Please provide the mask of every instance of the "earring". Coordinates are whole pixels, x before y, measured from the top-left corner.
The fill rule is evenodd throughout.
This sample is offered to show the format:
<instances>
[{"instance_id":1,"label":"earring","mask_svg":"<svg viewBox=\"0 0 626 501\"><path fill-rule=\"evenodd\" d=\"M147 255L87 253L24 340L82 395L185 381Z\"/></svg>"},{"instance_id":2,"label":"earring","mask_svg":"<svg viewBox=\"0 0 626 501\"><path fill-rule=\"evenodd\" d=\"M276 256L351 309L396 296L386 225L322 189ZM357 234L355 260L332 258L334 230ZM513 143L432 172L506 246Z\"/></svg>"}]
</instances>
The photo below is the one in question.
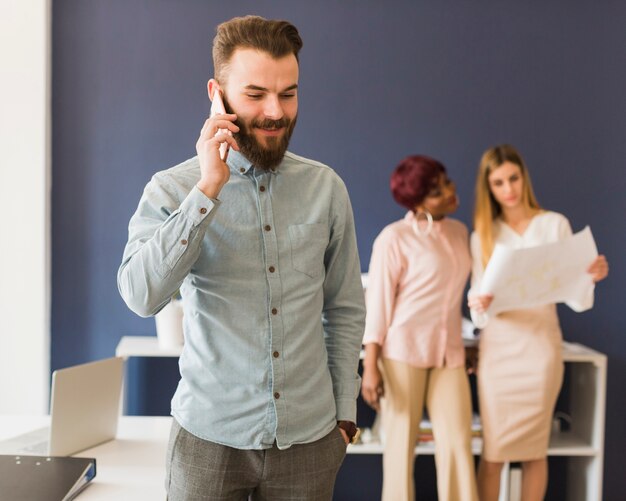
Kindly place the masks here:
<instances>
[{"instance_id":1,"label":"earring","mask_svg":"<svg viewBox=\"0 0 626 501\"><path fill-rule=\"evenodd\" d=\"M423 211L415 212L415 216L412 223L413 229L418 236L428 236L432 229L433 224L433 220L432 216L430 212L426 210ZM426 230L421 229L419 223L420 215L423 215L426 219Z\"/></svg>"}]
</instances>

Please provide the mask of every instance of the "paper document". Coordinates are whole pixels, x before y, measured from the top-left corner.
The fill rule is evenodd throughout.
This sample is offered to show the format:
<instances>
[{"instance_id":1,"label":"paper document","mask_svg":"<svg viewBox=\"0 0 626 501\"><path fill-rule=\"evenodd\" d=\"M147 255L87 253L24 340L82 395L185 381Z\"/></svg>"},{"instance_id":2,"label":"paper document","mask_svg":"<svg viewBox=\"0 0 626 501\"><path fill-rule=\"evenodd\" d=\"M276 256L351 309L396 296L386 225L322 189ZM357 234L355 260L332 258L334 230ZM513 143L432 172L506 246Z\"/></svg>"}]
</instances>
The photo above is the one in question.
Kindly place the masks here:
<instances>
[{"instance_id":1,"label":"paper document","mask_svg":"<svg viewBox=\"0 0 626 501\"><path fill-rule=\"evenodd\" d=\"M591 275L586 271L599 254L589 226L572 236L558 242L529 248L517 249L497 244L484 273L480 288L480 294L493 294L494 298L487 312L491 316L500 312L535 307L553 303L566 302L577 311L583 311L592 307L594 286Z\"/></svg>"}]
</instances>

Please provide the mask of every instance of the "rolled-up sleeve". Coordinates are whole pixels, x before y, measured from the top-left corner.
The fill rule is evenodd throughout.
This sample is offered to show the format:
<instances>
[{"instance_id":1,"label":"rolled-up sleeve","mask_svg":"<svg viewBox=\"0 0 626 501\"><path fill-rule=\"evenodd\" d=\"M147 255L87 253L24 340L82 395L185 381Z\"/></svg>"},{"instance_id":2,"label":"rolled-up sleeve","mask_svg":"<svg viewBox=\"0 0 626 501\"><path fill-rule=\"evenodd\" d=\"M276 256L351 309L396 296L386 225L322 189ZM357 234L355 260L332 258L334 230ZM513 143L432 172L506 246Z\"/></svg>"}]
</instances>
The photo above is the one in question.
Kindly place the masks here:
<instances>
[{"instance_id":1,"label":"rolled-up sleeve","mask_svg":"<svg viewBox=\"0 0 626 501\"><path fill-rule=\"evenodd\" d=\"M143 317L154 315L167 304L172 296L180 286L197 258L206 228L219 202L208 198L195 186L183 199L174 186L169 185L166 176L156 174L145 189L138 207L129 224L129 235L117 277L118 289L123 299L131 310Z\"/></svg>"}]
</instances>

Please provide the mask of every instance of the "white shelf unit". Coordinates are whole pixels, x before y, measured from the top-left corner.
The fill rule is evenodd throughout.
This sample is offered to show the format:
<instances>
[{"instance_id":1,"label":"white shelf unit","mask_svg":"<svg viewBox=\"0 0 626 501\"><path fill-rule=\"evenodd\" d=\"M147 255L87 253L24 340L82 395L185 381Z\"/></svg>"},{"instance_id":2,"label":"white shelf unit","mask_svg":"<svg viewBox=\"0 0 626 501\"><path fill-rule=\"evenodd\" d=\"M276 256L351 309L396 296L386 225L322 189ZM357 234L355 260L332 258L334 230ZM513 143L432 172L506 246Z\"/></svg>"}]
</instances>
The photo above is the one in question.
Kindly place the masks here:
<instances>
[{"instance_id":1,"label":"white shelf unit","mask_svg":"<svg viewBox=\"0 0 626 501\"><path fill-rule=\"evenodd\" d=\"M563 342L563 359L567 366L566 376L569 384L569 405L571 424L569 431L553 433L550 440L548 455L567 457L567 501L601 501L602 495L607 360L605 355L580 344ZM116 350L116 355L126 358L131 357L179 357L182 348L160 349L156 336L124 336L120 341ZM383 449L380 443L353 444L348 447L349 454L381 454ZM434 454L434 445L431 441L417 445L415 454L424 455ZM472 444L474 455L479 455L483 444L479 438L474 438ZM503 482L501 501L509 500L508 482ZM509 470L508 465L502 476L507 480Z\"/></svg>"},{"instance_id":2,"label":"white shelf unit","mask_svg":"<svg viewBox=\"0 0 626 501\"><path fill-rule=\"evenodd\" d=\"M548 455L553 456L567 457L567 501L600 501L602 497L606 388L607 359L605 355L580 344L563 342L563 358L566 365L569 388L569 405L571 424L569 431L553 433L550 439ZM382 454L383 446L379 443L349 445L348 452L354 454ZM514 497L509 490L509 465L503 470L503 479L500 500L505 501ZM426 442L416 445L415 453L419 455L434 454L434 443ZM475 455L480 455L483 443L479 437L472 440L472 450Z\"/></svg>"},{"instance_id":3,"label":"white shelf unit","mask_svg":"<svg viewBox=\"0 0 626 501\"><path fill-rule=\"evenodd\" d=\"M156 336L123 336L116 348L116 356L125 358L134 357L179 357L182 351L182 346L174 348L165 349L160 347Z\"/></svg>"}]
</instances>

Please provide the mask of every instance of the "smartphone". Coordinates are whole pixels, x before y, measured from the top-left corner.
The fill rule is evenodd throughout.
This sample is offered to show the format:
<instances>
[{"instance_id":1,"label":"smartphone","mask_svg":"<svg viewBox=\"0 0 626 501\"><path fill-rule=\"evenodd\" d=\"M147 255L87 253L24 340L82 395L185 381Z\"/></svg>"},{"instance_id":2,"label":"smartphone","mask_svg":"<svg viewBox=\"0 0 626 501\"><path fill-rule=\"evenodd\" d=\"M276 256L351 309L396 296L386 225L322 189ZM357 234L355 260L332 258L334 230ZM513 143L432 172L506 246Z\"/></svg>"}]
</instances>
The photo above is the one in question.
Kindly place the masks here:
<instances>
[{"instance_id":1,"label":"smartphone","mask_svg":"<svg viewBox=\"0 0 626 501\"><path fill-rule=\"evenodd\" d=\"M225 107L221 95L221 89L216 89L214 93L211 105L210 112L210 117L221 114L226 114ZM230 145L225 142L220 144L220 156L224 162L226 161L228 154ZM227 129L217 129L216 135L220 133L226 133L232 136L232 133Z\"/></svg>"}]
</instances>

